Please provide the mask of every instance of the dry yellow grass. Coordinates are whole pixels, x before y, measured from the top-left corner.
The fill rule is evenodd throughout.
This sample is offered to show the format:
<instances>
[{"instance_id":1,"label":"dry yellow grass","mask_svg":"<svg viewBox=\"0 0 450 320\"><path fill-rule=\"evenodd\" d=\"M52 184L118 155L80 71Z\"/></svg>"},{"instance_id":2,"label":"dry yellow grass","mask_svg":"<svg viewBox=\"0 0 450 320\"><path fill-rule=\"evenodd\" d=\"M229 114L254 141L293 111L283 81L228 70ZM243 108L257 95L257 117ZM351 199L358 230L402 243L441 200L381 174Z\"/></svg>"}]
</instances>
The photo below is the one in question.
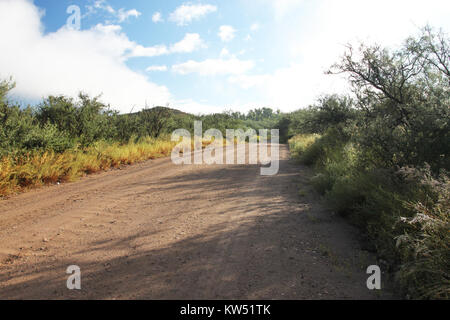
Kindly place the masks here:
<instances>
[{"instance_id":1,"label":"dry yellow grass","mask_svg":"<svg viewBox=\"0 0 450 320\"><path fill-rule=\"evenodd\" d=\"M0 160L0 197L8 195L28 189L52 183L68 181L73 181L84 175L119 166L132 164L150 159L154 159L169 156L176 143L169 140L160 140L148 138L136 143L130 143L123 145L116 143L112 143L100 142L93 146L84 150L71 150L60 154L49 151L44 153L40 152L33 152L21 157L6 157Z\"/></svg>"},{"instance_id":2,"label":"dry yellow grass","mask_svg":"<svg viewBox=\"0 0 450 320\"><path fill-rule=\"evenodd\" d=\"M289 140L289 145L291 153L295 156L297 156L302 153L318 139L322 136L315 134L301 134L295 136Z\"/></svg>"}]
</instances>

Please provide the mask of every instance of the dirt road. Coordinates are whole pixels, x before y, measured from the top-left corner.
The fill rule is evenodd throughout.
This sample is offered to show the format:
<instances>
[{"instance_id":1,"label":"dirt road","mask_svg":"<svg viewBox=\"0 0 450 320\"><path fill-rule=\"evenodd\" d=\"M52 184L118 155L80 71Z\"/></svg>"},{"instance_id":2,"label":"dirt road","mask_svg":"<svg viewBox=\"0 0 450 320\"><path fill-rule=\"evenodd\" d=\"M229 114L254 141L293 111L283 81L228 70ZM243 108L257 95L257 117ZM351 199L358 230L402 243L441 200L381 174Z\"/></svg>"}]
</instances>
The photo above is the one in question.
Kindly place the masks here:
<instances>
[{"instance_id":1,"label":"dirt road","mask_svg":"<svg viewBox=\"0 0 450 320\"><path fill-rule=\"evenodd\" d=\"M367 289L365 269L376 260L360 249L355 232L347 223L326 209L308 185L309 170L290 161L287 147L282 144L280 152L280 170L277 176L261 176L258 165L192 165L174 166L169 159L153 160L133 166L89 176L77 182L46 187L0 201L0 299L283 299L370 299L380 297ZM68 290L66 268L70 265L78 265L81 269L82 290ZM299 184L303 194L299 195Z\"/></svg>"}]
</instances>

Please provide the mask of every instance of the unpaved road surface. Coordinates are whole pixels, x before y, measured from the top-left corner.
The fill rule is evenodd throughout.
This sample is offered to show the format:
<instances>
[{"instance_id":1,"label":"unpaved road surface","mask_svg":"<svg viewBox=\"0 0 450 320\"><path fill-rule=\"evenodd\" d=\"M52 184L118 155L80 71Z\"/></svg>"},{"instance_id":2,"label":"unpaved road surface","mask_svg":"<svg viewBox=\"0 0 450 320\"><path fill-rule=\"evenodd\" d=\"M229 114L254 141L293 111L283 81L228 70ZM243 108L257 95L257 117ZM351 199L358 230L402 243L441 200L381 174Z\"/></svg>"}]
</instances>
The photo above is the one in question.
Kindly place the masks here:
<instances>
[{"instance_id":1,"label":"unpaved road surface","mask_svg":"<svg viewBox=\"0 0 450 320\"><path fill-rule=\"evenodd\" d=\"M89 176L77 182L46 187L0 201L0 299L372 299L382 297L367 289L365 269L376 261L373 257L361 250L354 229L323 206L307 184L311 171L290 161L287 146L281 145L279 175L262 177L258 165L190 165L176 166L168 159L153 160L136 165ZM68 265L78 265L81 269L81 290L67 290L66 285ZM299 185L303 195L299 195Z\"/></svg>"}]
</instances>

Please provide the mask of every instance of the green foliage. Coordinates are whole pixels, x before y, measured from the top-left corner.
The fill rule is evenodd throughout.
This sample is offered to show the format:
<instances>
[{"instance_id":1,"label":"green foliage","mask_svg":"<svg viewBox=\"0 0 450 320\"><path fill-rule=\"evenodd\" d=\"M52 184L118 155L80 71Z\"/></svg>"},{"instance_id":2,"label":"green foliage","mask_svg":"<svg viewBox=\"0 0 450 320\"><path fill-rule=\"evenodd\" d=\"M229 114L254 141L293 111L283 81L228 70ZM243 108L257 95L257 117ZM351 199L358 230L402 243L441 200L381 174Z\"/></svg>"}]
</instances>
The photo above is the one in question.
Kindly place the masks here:
<instances>
[{"instance_id":1,"label":"green foliage","mask_svg":"<svg viewBox=\"0 0 450 320\"><path fill-rule=\"evenodd\" d=\"M4 80L0 81L0 104L4 104L6 103L7 95L11 89L12 90L15 86L15 83L12 82L12 79L8 80Z\"/></svg>"},{"instance_id":2,"label":"green foliage","mask_svg":"<svg viewBox=\"0 0 450 320\"><path fill-rule=\"evenodd\" d=\"M369 46L361 45L357 55L351 45L340 63L333 67L333 72L347 73L354 92L355 100L333 96L319 100L318 105L290 114L289 134L302 134L290 141L294 157L306 164L315 166L317 174L310 180L313 185L328 201L334 210L348 217L350 221L360 227L379 255L388 265L395 277L398 290L409 298L432 299L450 299L450 271L449 229L450 211L448 178L450 146L450 79L449 68L450 46L448 38L442 33L435 33L427 26L419 38L409 38L400 50L391 52L377 45ZM321 137L305 145L305 133L320 133Z\"/></svg>"},{"instance_id":3,"label":"green foliage","mask_svg":"<svg viewBox=\"0 0 450 320\"><path fill-rule=\"evenodd\" d=\"M79 101L74 101L73 99L62 96L55 97L53 96L48 97L38 108L36 116L42 128L48 123L55 126L60 131L73 138L74 141L84 147L90 146L96 141L109 138L112 132L110 117L110 111L108 111L106 106L99 102L97 97L92 99L88 96L84 94L79 94Z\"/></svg>"},{"instance_id":4,"label":"green foliage","mask_svg":"<svg viewBox=\"0 0 450 320\"><path fill-rule=\"evenodd\" d=\"M25 148L24 142L32 129L36 127L32 114L30 109L21 110L18 106L11 106L6 103L0 103L0 156L5 154L22 150Z\"/></svg>"},{"instance_id":5,"label":"green foliage","mask_svg":"<svg viewBox=\"0 0 450 320\"><path fill-rule=\"evenodd\" d=\"M361 45L356 49L350 46L340 61L330 69L330 73L346 73L353 90L353 96L327 95L319 98L316 104L289 114L282 114L269 108L254 109L246 114L235 112L198 116L187 114L168 108L158 107L124 115L113 112L96 97L92 98L82 93L77 99L60 96L50 96L35 108L18 106L8 100L8 92L15 86L11 80L0 83L0 191L9 189L11 183L21 186L33 181L54 181L65 177L71 172L93 172L103 168L168 153L171 143L143 152L147 145L145 141L168 135L175 129L184 128L193 133L194 120L203 121L203 131L213 128L223 131L227 129L280 129L280 142L289 142L292 155L303 163L315 167L317 173L310 181L336 211L348 217L350 221L361 228L383 260L387 261L391 271L395 273L399 290L410 298L449 299L449 184L446 172L450 171L450 42L447 35L425 27L420 37L410 37L399 50L390 51L378 45ZM98 148L108 149L102 156L94 152ZM48 166L43 168L42 157L48 159ZM32 172L42 172L40 177L33 176ZM24 174L17 175L17 165ZM72 167L72 159L78 169ZM66 157L73 157L68 163Z\"/></svg>"},{"instance_id":6,"label":"green foliage","mask_svg":"<svg viewBox=\"0 0 450 320\"><path fill-rule=\"evenodd\" d=\"M318 99L317 104L311 106L306 109L299 110L283 117L283 122L279 122L282 129L288 133L286 135L289 139L298 134L324 134L330 127L338 129L343 129L356 119L358 114L353 102L353 100L346 96L332 95L328 95Z\"/></svg>"},{"instance_id":7,"label":"green foliage","mask_svg":"<svg viewBox=\"0 0 450 320\"><path fill-rule=\"evenodd\" d=\"M320 137L320 135L312 134L300 134L302 135L298 135L293 138L289 140L289 145L291 153L292 154L296 157L299 158L314 144Z\"/></svg>"},{"instance_id":8,"label":"green foliage","mask_svg":"<svg viewBox=\"0 0 450 320\"><path fill-rule=\"evenodd\" d=\"M74 142L66 132L58 130L57 126L50 123L46 123L43 127L33 126L24 138L23 143L23 147L27 150L37 150L54 151L60 153L65 151L74 147Z\"/></svg>"},{"instance_id":9,"label":"green foliage","mask_svg":"<svg viewBox=\"0 0 450 320\"><path fill-rule=\"evenodd\" d=\"M165 107L146 108L139 112L127 114L121 114L111 111L109 107L100 102L99 97L90 98L87 94L80 93L77 99L61 96L50 96L42 101L36 108L20 108L7 100L7 94L15 85L10 81L2 81L0 87L0 157L7 155L24 155L31 151L53 151L57 153L61 153L69 149L78 148L84 149L94 145L97 141L118 142L125 144L132 142L137 142L147 137L156 138L170 134L176 129L183 128L188 130L193 134L195 119L203 122L203 132L212 128L220 130L225 135L226 129L242 129L246 131L250 129L275 129L282 116L269 108L255 109L246 114L227 112L219 114L196 116Z\"/></svg>"},{"instance_id":10,"label":"green foliage","mask_svg":"<svg viewBox=\"0 0 450 320\"><path fill-rule=\"evenodd\" d=\"M447 176L443 174L438 179L433 178L429 170L419 171L409 168L409 174L416 174L415 181L419 173L420 186L428 191L428 195L434 198L433 201L422 202L412 201L407 202L409 209L415 214L411 217L401 217L398 222L405 229L405 233L397 237L396 247L401 257L402 263L397 275L401 290L408 296L429 299L450 299L450 181Z\"/></svg>"},{"instance_id":11,"label":"green foliage","mask_svg":"<svg viewBox=\"0 0 450 320\"><path fill-rule=\"evenodd\" d=\"M376 165L386 167L429 164L436 174L440 168L449 169L450 139L449 121L450 117L450 87L449 62L450 43L443 33L432 34L430 29L426 28L418 39L410 38L401 49L391 52L376 45L371 46L361 45L358 51L359 58L355 58L354 50L350 45L341 62L332 68L332 72L347 73L355 94L358 98L357 105L360 111L356 129L355 139L362 148L369 151Z\"/></svg>"}]
</instances>

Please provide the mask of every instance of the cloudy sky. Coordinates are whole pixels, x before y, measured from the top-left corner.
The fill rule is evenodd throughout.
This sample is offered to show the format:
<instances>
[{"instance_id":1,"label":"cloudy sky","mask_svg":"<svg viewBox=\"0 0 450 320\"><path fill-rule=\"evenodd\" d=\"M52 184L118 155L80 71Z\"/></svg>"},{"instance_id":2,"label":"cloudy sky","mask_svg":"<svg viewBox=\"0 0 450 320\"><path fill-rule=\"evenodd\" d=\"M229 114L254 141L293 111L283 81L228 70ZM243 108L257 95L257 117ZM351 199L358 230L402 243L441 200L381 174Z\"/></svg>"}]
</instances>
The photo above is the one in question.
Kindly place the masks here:
<instances>
[{"instance_id":1,"label":"cloudy sky","mask_svg":"<svg viewBox=\"0 0 450 320\"><path fill-rule=\"evenodd\" d=\"M123 112L135 111L145 106L166 105L186 111L203 114L228 110L246 111L252 108L267 106L284 111L291 111L311 104L321 94L345 91L345 83L338 77L324 75L324 71L341 56L345 43L376 42L392 47L400 44L407 36L416 34L427 23L446 32L450 31L450 2L446 0L377 0L208 0L202 1L140 0L0 0L0 78L12 76L17 84L12 98L25 103L37 102L51 93L75 96L80 90L93 95L102 94L102 101ZM80 9L81 22L80 29L66 21L75 11L67 12L69 7L74 5Z\"/></svg>"}]
</instances>

